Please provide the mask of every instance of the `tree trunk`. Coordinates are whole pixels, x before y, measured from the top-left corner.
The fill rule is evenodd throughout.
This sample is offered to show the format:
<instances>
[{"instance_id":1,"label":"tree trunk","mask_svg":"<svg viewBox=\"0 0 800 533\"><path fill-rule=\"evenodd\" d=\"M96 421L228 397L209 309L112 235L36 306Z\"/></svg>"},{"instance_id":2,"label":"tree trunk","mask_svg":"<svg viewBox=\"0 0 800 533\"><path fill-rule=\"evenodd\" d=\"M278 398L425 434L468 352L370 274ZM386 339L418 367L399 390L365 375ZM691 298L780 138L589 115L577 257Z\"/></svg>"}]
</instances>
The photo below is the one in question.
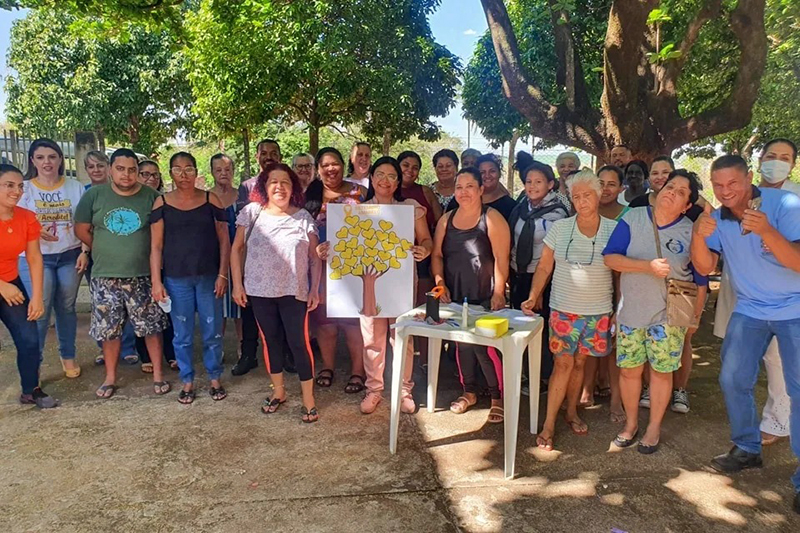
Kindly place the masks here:
<instances>
[{"instance_id":1,"label":"tree trunk","mask_svg":"<svg viewBox=\"0 0 800 533\"><path fill-rule=\"evenodd\" d=\"M507 175L507 188L512 197L515 198L514 190L515 182L515 173L513 167L515 156L516 146L520 136L518 130L513 131L512 137L509 143Z\"/></svg>"},{"instance_id":2,"label":"tree trunk","mask_svg":"<svg viewBox=\"0 0 800 533\"><path fill-rule=\"evenodd\" d=\"M383 140L382 153L384 156L388 156L390 152L391 144L391 128L384 128Z\"/></svg>"},{"instance_id":3,"label":"tree trunk","mask_svg":"<svg viewBox=\"0 0 800 533\"><path fill-rule=\"evenodd\" d=\"M318 112L317 111L317 102L315 98L311 103L308 122L309 130L309 150L312 155L315 156L319 150L319 137L321 125L321 120Z\"/></svg>"},{"instance_id":4,"label":"tree trunk","mask_svg":"<svg viewBox=\"0 0 800 533\"><path fill-rule=\"evenodd\" d=\"M251 177L250 166L250 138L249 131L246 127L242 131L243 144L244 156L244 165L242 171L242 177L240 181L241 182L245 181Z\"/></svg>"},{"instance_id":5,"label":"tree trunk","mask_svg":"<svg viewBox=\"0 0 800 533\"><path fill-rule=\"evenodd\" d=\"M377 278L375 274L366 274L362 277L363 285L363 298L361 314L366 317L374 317L378 315L376 296L375 285Z\"/></svg>"}]
</instances>

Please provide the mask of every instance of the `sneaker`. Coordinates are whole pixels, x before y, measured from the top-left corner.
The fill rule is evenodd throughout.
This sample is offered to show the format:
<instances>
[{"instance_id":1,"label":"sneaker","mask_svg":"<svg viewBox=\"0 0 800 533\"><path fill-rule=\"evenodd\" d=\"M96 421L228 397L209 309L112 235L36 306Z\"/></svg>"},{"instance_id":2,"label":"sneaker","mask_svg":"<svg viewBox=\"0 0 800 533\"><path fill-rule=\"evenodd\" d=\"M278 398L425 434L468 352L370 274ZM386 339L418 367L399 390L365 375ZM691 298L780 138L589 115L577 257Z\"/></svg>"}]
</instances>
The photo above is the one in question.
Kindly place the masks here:
<instances>
[{"instance_id":1,"label":"sneaker","mask_svg":"<svg viewBox=\"0 0 800 533\"><path fill-rule=\"evenodd\" d=\"M366 394L364 398L360 404L360 409L362 414L372 414L376 409L382 400L382 395L378 392L373 392L371 391Z\"/></svg>"},{"instance_id":2,"label":"sneaker","mask_svg":"<svg viewBox=\"0 0 800 533\"><path fill-rule=\"evenodd\" d=\"M650 393L648 387L643 387L640 398L639 403L640 408L650 409Z\"/></svg>"},{"instance_id":3,"label":"sneaker","mask_svg":"<svg viewBox=\"0 0 800 533\"><path fill-rule=\"evenodd\" d=\"M403 391L401 402L401 412L407 414L411 414L415 413L416 409L416 405L412 395L410 391Z\"/></svg>"},{"instance_id":4,"label":"sneaker","mask_svg":"<svg viewBox=\"0 0 800 533\"><path fill-rule=\"evenodd\" d=\"M689 404L688 393L685 389L681 388L673 391L672 398L671 409L673 412L680 413L684 414L689 412L690 408Z\"/></svg>"},{"instance_id":5,"label":"sneaker","mask_svg":"<svg viewBox=\"0 0 800 533\"><path fill-rule=\"evenodd\" d=\"M59 401L44 393L41 388L36 387L31 394L21 394L19 400L21 404L35 404L38 408L43 409L55 408L59 405Z\"/></svg>"}]
</instances>

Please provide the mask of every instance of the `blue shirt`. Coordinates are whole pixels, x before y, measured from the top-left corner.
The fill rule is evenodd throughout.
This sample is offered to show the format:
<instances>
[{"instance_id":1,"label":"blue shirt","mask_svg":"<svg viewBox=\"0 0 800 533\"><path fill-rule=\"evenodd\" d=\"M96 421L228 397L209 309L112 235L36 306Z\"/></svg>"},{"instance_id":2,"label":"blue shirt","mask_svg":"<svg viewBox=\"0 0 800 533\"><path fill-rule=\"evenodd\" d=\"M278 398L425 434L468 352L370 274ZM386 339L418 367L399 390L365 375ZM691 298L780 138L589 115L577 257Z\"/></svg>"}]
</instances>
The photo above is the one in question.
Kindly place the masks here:
<instances>
[{"instance_id":1,"label":"blue shirt","mask_svg":"<svg viewBox=\"0 0 800 533\"><path fill-rule=\"evenodd\" d=\"M706 244L712 251L723 255L738 301L733 311L760 320L787 320L800 318L800 274L780 264L771 252L764 249L761 237L753 233L743 236L740 222L731 216L722 216L723 209L718 209L711 214L717 223L716 231L706 239ZM783 237L792 242L800 242L800 196L784 191L768 188L759 188L762 199L761 211L766 214L769 222Z\"/></svg>"}]
</instances>

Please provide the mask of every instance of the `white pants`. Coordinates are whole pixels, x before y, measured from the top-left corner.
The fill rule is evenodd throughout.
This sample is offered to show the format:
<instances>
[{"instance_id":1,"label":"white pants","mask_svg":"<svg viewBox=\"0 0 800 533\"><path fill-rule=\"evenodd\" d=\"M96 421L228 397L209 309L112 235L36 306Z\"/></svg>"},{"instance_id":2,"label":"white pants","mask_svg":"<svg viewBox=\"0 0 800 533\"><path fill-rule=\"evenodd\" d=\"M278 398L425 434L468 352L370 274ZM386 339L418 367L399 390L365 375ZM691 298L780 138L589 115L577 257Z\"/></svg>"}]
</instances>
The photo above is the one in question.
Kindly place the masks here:
<instances>
[{"instance_id":1,"label":"white pants","mask_svg":"<svg viewBox=\"0 0 800 533\"><path fill-rule=\"evenodd\" d=\"M764 364L767 376L768 397L763 410L760 431L769 434L784 437L789 435L790 399L786 391L784 374L778 348L777 340L773 338L768 347L764 356ZM736 297L726 270L723 267L722 278L718 297L715 317L714 334L720 338L724 338L726 328L736 303Z\"/></svg>"}]
</instances>

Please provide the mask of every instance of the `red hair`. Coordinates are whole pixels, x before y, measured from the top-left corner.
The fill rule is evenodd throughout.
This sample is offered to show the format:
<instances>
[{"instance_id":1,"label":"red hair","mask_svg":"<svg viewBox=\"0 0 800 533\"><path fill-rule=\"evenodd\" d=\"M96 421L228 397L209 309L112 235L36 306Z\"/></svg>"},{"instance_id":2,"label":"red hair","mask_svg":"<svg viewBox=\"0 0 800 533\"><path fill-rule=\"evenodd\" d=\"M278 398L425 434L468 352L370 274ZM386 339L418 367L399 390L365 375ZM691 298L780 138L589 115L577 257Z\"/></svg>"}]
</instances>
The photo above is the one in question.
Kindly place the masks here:
<instances>
[{"instance_id":1,"label":"red hair","mask_svg":"<svg viewBox=\"0 0 800 533\"><path fill-rule=\"evenodd\" d=\"M269 162L256 179L256 183L250 194L249 199L252 202L256 202L265 207L269 202L269 198L266 187L270 174L275 171L282 171L288 173L292 186L292 190L289 202L291 206L302 208L305 202L301 183L296 173L286 164L274 162Z\"/></svg>"}]
</instances>

